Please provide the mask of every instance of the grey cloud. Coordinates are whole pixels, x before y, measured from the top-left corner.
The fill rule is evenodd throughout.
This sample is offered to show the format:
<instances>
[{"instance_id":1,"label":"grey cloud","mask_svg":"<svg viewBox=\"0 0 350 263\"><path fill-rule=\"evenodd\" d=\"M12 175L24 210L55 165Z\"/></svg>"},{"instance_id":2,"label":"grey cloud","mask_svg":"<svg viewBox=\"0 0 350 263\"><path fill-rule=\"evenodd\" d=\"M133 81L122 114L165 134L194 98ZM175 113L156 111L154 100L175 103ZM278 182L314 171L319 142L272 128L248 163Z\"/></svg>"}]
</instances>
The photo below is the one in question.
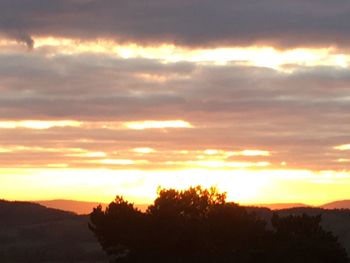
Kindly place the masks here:
<instances>
[{"instance_id":1,"label":"grey cloud","mask_svg":"<svg viewBox=\"0 0 350 263\"><path fill-rule=\"evenodd\" d=\"M8 34L7 33L7 37L9 37L15 39L17 42L25 44L27 46L28 50L32 50L34 47L35 42L34 40L28 33L24 32L12 32Z\"/></svg>"},{"instance_id":2,"label":"grey cloud","mask_svg":"<svg viewBox=\"0 0 350 263\"><path fill-rule=\"evenodd\" d=\"M24 54L0 55L0 120L43 119L73 119L85 121L125 121L150 119L157 120L183 119L192 123L197 128L193 129L160 131L152 130L141 131L73 128L57 128L41 131L15 130L0 130L0 144L30 144L34 142L48 145L55 143L67 145L76 144L79 138L87 138L104 146L104 142L125 147L133 147L137 145L161 145L167 148L185 149L212 148L234 149L253 148L275 150L282 159L271 157L275 162L284 161L297 163L301 167L306 167L310 164L325 168L337 165L334 160L346 157L344 152L335 151L332 147L350 142L349 132L350 106L348 98L350 98L350 74L348 70L335 67L317 67L301 68L290 75L270 69L235 65L217 66L188 63L172 63L164 64L156 60L141 59L125 60L110 56L100 56L82 55L49 57L35 51ZM144 73L165 77L164 81L147 80L138 77ZM343 168L349 164L344 163L338 166ZM316 162L317 156L321 162Z\"/></svg>"},{"instance_id":3,"label":"grey cloud","mask_svg":"<svg viewBox=\"0 0 350 263\"><path fill-rule=\"evenodd\" d=\"M0 0L0 30L4 32L26 32L24 40L29 46L33 44L29 35L38 36L48 35L69 37L83 39L110 38L120 41L144 43L170 42L182 45L199 46L270 44L281 47L310 46L327 46L334 45L345 47L349 45L350 15L350 3L344 0L328 1L313 1L265 0L261 1L225 0L214 1L208 0L148 0L144 1L110 0L96 0L82 1L60 0L53 1L37 0Z\"/></svg>"},{"instance_id":4,"label":"grey cloud","mask_svg":"<svg viewBox=\"0 0 350 263\"><path fill-rule=\"evenodd\" d=\"M201 65L181 62L164 64L157 60L141 59L125 60L113 57L85 55L48 57L36 52L24 55L18 54L0 56L0 77L1 83L0 118L30 118L36 115L81 118L107 118L132 119L145 117L158 119L179 116L185 116L194 121L211 120L206 116L211 116L215 119L224 114L238 118L248 114L256 118L270 114L280 119L290 116L302 123L315 119L342 121L349 116L349 104L345 97L350 97L349 83L350 75L348 70L335 67L319 67L301 68L293 74L282 73L271 69L235 65L219 66ZM146 80L141 77L145 75L164 77L164 81Z\"/></svg>"}]
</instances>

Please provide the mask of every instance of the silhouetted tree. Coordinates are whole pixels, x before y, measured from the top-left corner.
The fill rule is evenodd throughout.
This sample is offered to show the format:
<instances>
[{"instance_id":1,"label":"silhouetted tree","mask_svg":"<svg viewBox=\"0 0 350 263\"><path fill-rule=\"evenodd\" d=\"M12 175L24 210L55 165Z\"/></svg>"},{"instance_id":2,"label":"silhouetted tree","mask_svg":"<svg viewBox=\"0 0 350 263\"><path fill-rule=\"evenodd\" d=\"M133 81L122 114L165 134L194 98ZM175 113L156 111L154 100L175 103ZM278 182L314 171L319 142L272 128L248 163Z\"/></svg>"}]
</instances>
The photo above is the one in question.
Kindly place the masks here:
<instances>
[{"instance_id":1,"label":"silhouetted tree","mask_svg":"<svg viewBox=\"0 0 350 263\"><path fill-rule=\"evenodd\" d=\"M321 226L321 216L309 216L305 214L298 216L292 215L284 217L280 217L276 214L274 214L271 220L272 226L275 228L274 241L273 247L275 248L275 252L274 257L277 262L282 262L290 263L294 262L303 263L336 263L347 262L347 255L345 249L340 246L336 237L330 232L325 231Z\"/></svg>"},{"instance_id":2,"label":"silhouetted tree","mask_svg":"<svg viewBox=\"0 0 350 263\"><path fill-rule=\"evenodd\" d=\"M117 196L114 202L109 204L105 211L103 211L101 205L94 209L90 216L90 222L89 227L95 234L102 247L107 253L109 255L114 257L119 260L118 262L123 260L127 262L127 260L136 256L140 253L147 243L148 235L147 223L148 219L146 215L134 207L133 204L129 203L119 196Z\"/></svg>"},{"instance_id":3,"label":"silhouetted tree","mask_svg":"<svg viewBox=\"0 0 350 263\"><path fill-rule=\"evenodd\" d=\"M183 191L171 189L158 191L158 196L152 205L143 213L119 196L103 211L101 206L94 209L90 216L90 228L98 239L103 248L111 257L111 262L150 262L154 263L191 262L216 263L227 262L250 263L257 262L340 263L347 262L347 256L334 237L319 226L321 218L304 216L279 218L276 214L272 219L273 231L266 230L265 222L253 214L247 212L245 208L230 202L226 202L226 195L218 192L214 187L208 190L200 187L193 187Z\"/></svg>"}]
</instances>

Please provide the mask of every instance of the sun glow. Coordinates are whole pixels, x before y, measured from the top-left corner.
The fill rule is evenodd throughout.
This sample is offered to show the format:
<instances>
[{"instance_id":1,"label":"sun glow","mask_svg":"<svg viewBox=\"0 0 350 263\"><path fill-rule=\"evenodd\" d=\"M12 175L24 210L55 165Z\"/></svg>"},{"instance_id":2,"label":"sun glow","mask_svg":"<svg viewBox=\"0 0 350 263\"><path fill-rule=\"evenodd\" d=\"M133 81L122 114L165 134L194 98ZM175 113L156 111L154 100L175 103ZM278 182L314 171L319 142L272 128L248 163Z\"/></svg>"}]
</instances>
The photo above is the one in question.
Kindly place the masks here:
<instances>
[{"instance_id":1,"label":"sun glow","mask_svg":"<svg viewBox=\"0 0 350 263\"><path fill-rule=\"evenodd\" d=\"M123 125L129 129L139 130L150 129L157 129L176 128L193 128L193 126L188 122L181 120L172 120L168 121L143 121L127 122Z\"/></svg>"},{"instance_id":2,"label":"sun glow","mask_svg":"<svg viewBox=\"0 0 350 263\"><path fill-rule=\"evenodd\" d=\"M270 166L270 162L229 162L222 160L204 160L202 161L195 161L175 162L171 161L167 162L167 164L174 165L180 165L194 167L218 168L239 168L260 167L265 167Z\"/></svg>"},{"instance_id":3,"label":"sun glow","mask_svg":"<svg viewBox=\"0 0 350 263\"><path fill-rule=\"evenodd\" d=\"M25 120L21 121L0 121L0 129L14 129L19 128L36 129L40 130L43 129L47 129L55 127L77 127L81 126L81 122L69 120L48 121L36 120Z\"/></svg>"},{"instance_id":4,"label":"sun glow","mask_svg":"<svg viewBox=\"0 0 350 263\"><path fill-rule=\"evenodd\" d=\"M269 151L257 150L245 150L238 152L234 152L233 155L238 156L252 156L250 157L257 156L270 156L270 152Z\"/></svg>"},{"instance_id":5,"label":"sun glow","mask_svg":"<svg viewBox=\"0 0 350 263\"><path fill-rule=\"evenodd\" d=\"M114 199L115 195L122 195L129 200L138 204L144 204L151 203L155 197L158 187L168 188L183 189L193 186L200 185L204 187L216 186L221 191L227 192L228 200L244 204L263 203L275 203L292 201L301 202L308 200L309 204L316 205L337 199L348 197L348 187L345 182L350 183L350 174L345 172L339 173L323 172L317 173L305 170L262 170L258 171L242 169L230 170L224 170L190 169L174 171L159 171L92 169L72 169L68 168L60 169L22 169L2 169L0 173L2 180L0 187L1 197L11 200L45 200L62 198L86 201L109 202ZM340 180L344 183L337 184L337 191L329 190L329 186L324 182ZM19 183L13 185L13 180Z\"/></svg>"},{"instance_id":6,"label":"sun glow","mask_svg":"<svg viewBox=\"0 0 350 263\"><path fill-rule=\"evenodd\" d=\"M146 148L136 148L132 149L133 152L141 154L147 154L157 152L152 148L144 147Z\"/></svg>"},{"instance_id":7,"label":"sun glow","mask_svg":"<svg viewBox=\"0 0 350 263\"><path fill-rule=\"evenodd\" d=\"M15 72L6 79L0 88L6 96L18 93L17 101L37 91L38 98L56 99L56 94L49 89L26 89L26 83L16 90L18 84L10 78L30 71L32 63L56 63L59 58L59 63L53 67L52 73L67 81L67 87L75 87L75 78L68 79L66 75L59 76L61 67L70 70L80 66L79 60L90 63L98 56L96 67L101 70L96 77L97 88L104 83L104 76L118 77L108 63L125 67L125 86L113 83L111 94L119 96L158 94L181 94L180 99L187 102L168 112L161 107L156 112L158 99L147 101L153 109L145 113L148 119L142 120L143 114L137 115L144 102L135 102L136 108L123 116L118 108L106 107L108 114L102 116L103 110L97 114L79 111L66 116L78 116L77 120L55 119L48 119L51 115L34 115L40 107L30 108L31 116L16 109L10 114L6 106L2 108L5 116L30 116L31 120L17 120L3 119L0 123L1 144L0 149L0 198L30 200L63 198L79 200L109 202L118 194L138 203L152 202L158 187L182 189L198 185L205 187L217 186L221 191L227 191L230 200L243 203L303 202L314 204L349 198L350 173L349 168L350 159L346 151L350 150L350 144L326 146L330 152L320 153L320 157L326 159L324 168L319 168L318 163L314 163L317 146L310 155L307 149L304 162L289 141L283 149L287 136L297 136L297 125L293 125L293 131L287 129L280 133L274 119L255 124L265 118L264 111L258 112L265 104L274 109L284 109L283 98L291 96L287 109L298 99L303 100L302 105L307 106L307 100L320 99L322 107L326 97L318 98L303 96L304 89L297 89L297 96L282 89L274 89L274 83L282 76L281 88L291 72L317 66L332 66L336 70L329 82L342 86L331 91L337 96L330 99L345 103L349 98L344 94L347 78L342 68L349 68L350 55L339 49L329 47L321 48L302 48L281 50L268 46L226 47L211 48L199 47L185 47L169 44L139 45L132 43L119 43L105 39L93 41L79 41L74 39L49 37L44 38L34 37L35 47L29 51L15 41L0 39L0 54L7 55L10 50L12 58L19 54L26 58L21 63L22 71ZM247 89L240 91L240 84L255 86L255 78L235 79L220 84L220 75L210 78L208 84L216 84L211 91L200 75L210 68L227 77L236 70L235 66L259 75L259 90ZM316 77L307 74L294 76L301 84L316 87L320 73L317 68L312 69ZM100 89L87 90L87 108L100 94ZM281 135L281 145L276 146L275 141L253 143L267 135L270 139ZM63 89L59 96L74 101L82 94L70 93ZM282 110L283 121L299 123L299 116L291 116ZM235 105L236 100L229 100L236 95L244 99L237 104L239 112L225 105ZM266 89L266 96L275 95L273 101L256 99ZM197 88L190 95L193 100L187 100L187 86L194 84ZM244 127L258 127L254 132L249 131L245 140ZM236 119L244 120L235 135L231 135L240 124ZM77 78L84 80L82 71L78 71ZM40 78L40 85L46 85L46 78ZM126 110L134 105L120 104ZM97 99L99 110L104 100ZM243 103L249 110L241 113ZM245 114L253 117L244 122ZM220 85L227 85L227 89L220 90ZM128 90L129 82L136 87ZM320 171L320 169L335 169L331 171ZM110 88L103 94L109 96ZM229 121L236 125L226 125ZM273 115L281 111L274 110ZM35 82L27 84L35 86Z\"/></svg>"},{"instance_id":8,"label":"sun glow","mask_svg":"<svg viewBox=\"0 0 350 263\"><path fill-rule=\"evenodd\" d=\"M350 144L343 144L345 145L341 145L334 147L334 149L343 151L348 150L350 150Z\"/></svg>"},{"instance_id":9,"label":"sun glow","mask_svg":"<svg viewBox=\"0 0 350 263\"><path fill-rule=\"evenodd\" d=\"M287 72L291 71L291 68L284 67L284 65L299 65L306 66L331 65L345 68L349 66L350 56L342 53L334 48L303 48L280 50L267 46L231 47L225 47L208 49L204 48L198 48L192 49L165 43L156 45L143 46L133 43L129 43L123 44L106 39L99 39L95 41L85 41L66 38L42 37L35 37L35 50L41 50L49 47L50 52L49 56L53 56L60 54L72 55L82 53L101 53L114 55L124 59L137 58L141 58L161 60L165 63L184 61L196 63L212 63L222 65L229 63L236 63L240 64L271 68ZM4 44L13 45L13 41L7 41L3 40L0 44ZM162 78L156 77L155 81L163 81ZM144 78L154 77L145 75Z\"/></svg>"}]
</instances>

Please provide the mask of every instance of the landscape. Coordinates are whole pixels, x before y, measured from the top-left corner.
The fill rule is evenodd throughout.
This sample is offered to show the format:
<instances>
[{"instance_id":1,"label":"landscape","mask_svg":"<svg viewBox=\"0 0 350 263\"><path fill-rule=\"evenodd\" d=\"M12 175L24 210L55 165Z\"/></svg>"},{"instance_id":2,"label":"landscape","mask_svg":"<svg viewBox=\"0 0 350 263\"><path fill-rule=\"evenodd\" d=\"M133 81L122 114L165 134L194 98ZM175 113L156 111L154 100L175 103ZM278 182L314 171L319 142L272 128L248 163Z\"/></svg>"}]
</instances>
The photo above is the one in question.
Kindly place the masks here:
<instances>
[{"instance_id":1,"label":"landscape","mask_svg":"<svg viewBox=\"0 0 350 263\"><path fill-rule=\"evenodd\" d=\"M50 202L39 202L48 205L55 206L56 209L33 202L19 202L2 200L0 203L0 257L3 263L33 262L109 262L109 259L92 233L88 228L89 218L88 214L79 214L80 211L90 211L91 214L93 208L97 207L96 203L83 202L64 200L54 200ZM343 201L326 204L320 207L301 206L293 207L293 204L282 204L270 205L271 209L266 207L256 206L245 207L251 213L255 213L261 218L266 221L270 220L273 213L276 213L282 216L307 214L311 216L322 215L322 220L321 225L325 230L330 231L339 238L340 243L346 250L348 254L350 251L350 212L349 208L350 200L343 200ZM74 208L83 207L83 210L67 211L63 210L68 207ZM138 207L144 210L145 204ZM56 206L61 203L62 207ZM103 207L108 206L105 203Z\"/></svg>"},{"instance_id":2,"label":"landscape","mask_svg":"<svg viewBox=\"0 0 350 263\"><path fill-rule=\"evenodd\" d=\"M349 263L350 252L350 2L342 0L327 1L275 0L246 1L238 0L142 0L0 0L0 262L105 262L134 263L146 261L172 263L198 262L205 263L237 262L242 263L268 262L299 263Z\"/></svg>"}]
</instances>

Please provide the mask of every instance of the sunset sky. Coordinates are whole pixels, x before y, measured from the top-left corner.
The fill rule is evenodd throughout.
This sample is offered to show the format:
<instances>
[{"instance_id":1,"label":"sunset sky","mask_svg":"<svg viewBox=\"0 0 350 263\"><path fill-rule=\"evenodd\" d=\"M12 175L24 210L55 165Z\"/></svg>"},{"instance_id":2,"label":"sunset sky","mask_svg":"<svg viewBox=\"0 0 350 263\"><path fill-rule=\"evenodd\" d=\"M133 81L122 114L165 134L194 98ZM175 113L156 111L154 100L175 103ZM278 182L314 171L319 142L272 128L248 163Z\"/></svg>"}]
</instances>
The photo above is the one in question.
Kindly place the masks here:
<instances>
[{"instance_id":1,"label":"sunset sky","mask_svg":"<svg viewBox=\"0 0 350 263\"><path fill-rule=\"evenodd\" d=\"M251 0L142 0L0 0L0 198L12 200L33 200L68 199L103 202L111 202L118 193L137 203L147 203L153 200L159 187L185 188L191 185L214 186L228 193L228 199L244 204L301 202L313 205L350 198L350 2L343 0L328 1L324 0Z\"/></svg>"}]
</instances>

